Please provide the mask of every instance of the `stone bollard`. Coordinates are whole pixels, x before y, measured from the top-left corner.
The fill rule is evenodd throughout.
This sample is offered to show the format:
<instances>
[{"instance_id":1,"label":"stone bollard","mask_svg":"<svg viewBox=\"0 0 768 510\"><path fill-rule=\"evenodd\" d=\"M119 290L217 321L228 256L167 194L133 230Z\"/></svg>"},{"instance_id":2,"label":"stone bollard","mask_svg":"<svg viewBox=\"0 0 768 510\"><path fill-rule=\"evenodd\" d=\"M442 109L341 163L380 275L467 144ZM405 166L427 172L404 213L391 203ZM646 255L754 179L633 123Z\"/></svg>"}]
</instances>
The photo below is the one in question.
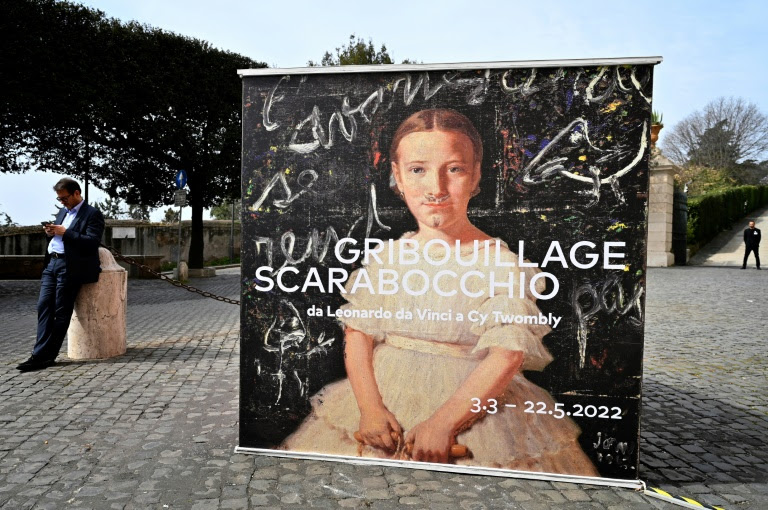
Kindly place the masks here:
<instances>
[{"instance_id":1,"label":"stone bollard","mask_svg":"<svg viewBox=\"0 0 768 510\"><path fill-rule=\"evenodd\" d=\"M178 267L174 269L173 274L173 278L179 281L187 281L189 278L189 271L187 263L185 261L181 261Z\"/></svg>"},{"instance_id":2,"label":"stone bollard","mask_svg":"<svg viewBox=\"0 0 768 510\"><path fill-rule=\"evenodd\" d=\"M72 359L103 359L121 355L126 352L126 317L127 271L117 264L111 253L106 248L99 248L100 263L102 270L98 282L83 285L78 295L68 332L68 357Z\"/></svg>"}]
</instances>

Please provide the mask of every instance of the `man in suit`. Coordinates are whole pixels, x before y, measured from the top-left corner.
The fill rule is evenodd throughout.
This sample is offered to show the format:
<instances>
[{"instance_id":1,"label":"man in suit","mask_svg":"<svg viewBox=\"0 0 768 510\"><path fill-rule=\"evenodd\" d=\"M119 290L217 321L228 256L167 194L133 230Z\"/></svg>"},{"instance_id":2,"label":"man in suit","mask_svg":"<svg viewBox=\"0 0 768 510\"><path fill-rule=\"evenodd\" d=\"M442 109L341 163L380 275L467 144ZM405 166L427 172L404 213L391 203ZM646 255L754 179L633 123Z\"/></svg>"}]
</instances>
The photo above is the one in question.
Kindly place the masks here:
<instances>
[{"instance_id":1,"label":"man in suit","mask_svg":"<svg viewBox=\"0 0 768 510\"><path fill-rule=\"evenodd\" d=\"M760 260L758 250L761 238L761 231L755 227L755 222L750 220L749 227L744 231L745 253L741 270L746 268L749 253L753 251L756 262L757 269L760 270Z\"/></svg>"},{"instance_id":2,"label":"man in suit","mask_svg":"<svg viewBox=\"0 0 768 510\"><path fill-rule=\"evenodd\" d=\"M44 225L45 233L51 238L48 244L38 303L38 316L37 339L31 357L16 367L21 371L41 370L54 365L68 328L73 311L76 298L82 284L95 282L99 279L100 268L98 251L105 223L101 212L83 201L79 184L71 179L62 177L53 188L57 195L57 200L63 205L54 222Z\"/></svg>"}]
</instances>

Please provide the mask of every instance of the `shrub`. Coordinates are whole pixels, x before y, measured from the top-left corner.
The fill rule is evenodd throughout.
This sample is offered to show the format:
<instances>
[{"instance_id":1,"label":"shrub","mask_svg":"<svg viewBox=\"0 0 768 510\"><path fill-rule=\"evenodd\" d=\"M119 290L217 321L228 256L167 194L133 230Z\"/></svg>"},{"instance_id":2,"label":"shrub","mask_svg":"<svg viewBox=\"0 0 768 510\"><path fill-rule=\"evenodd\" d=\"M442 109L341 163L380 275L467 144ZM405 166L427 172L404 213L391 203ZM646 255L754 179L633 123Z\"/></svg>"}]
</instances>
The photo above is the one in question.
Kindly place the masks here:
<instances>
[{"instance_id":1,"label":"shrub","mask_svg":"<svg viewBox=\"0 0 768 510\"><path fill-rule=\"evenodd\" d=\"M688 207L687 241L694 251L711 240L722 231L732 227L734 223L753 211L768 204L768 186L742 186L722 191L689 198Z\"/></svg>"}]
</instances>

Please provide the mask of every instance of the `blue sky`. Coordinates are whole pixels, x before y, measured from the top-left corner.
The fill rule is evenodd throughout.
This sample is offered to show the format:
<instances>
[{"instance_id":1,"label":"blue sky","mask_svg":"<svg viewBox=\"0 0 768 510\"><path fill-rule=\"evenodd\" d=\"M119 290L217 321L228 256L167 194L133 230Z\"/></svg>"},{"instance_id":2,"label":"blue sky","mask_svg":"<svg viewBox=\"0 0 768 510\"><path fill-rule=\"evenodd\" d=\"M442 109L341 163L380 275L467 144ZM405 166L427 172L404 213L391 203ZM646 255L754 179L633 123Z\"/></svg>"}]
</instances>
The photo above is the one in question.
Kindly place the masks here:
<instances>
[{"instance_id":1,"label":"blue sky","mask_svg":"<svg viewBox=\"0 0 768 510\"><path fill-rule=\"evenodd\" d=\"M133 20L210 42L215 47L240 53L274 67L300 67L310 60L320 60L324 52L345 44L351 32L385 45L397 61L408 58L427 63L645 56L662 56L665 60L656 68L653 108L663 113L666 129L719 96L736 96L755 104L768 115L766 58L768 42L764 27L768 14L768 1L701 1L649 0L625 2L540 0L536 2L506 1L415 0L379 2L217 0L90 0L82 3L123 21ZM52 186L58 175L36 173L19 176L0 174L0 208L20 224L36 224L53 206ZM92 200L103 196L93 192ZM30 191L20 195L19 188Z\"/></svg>"}]
</instances>

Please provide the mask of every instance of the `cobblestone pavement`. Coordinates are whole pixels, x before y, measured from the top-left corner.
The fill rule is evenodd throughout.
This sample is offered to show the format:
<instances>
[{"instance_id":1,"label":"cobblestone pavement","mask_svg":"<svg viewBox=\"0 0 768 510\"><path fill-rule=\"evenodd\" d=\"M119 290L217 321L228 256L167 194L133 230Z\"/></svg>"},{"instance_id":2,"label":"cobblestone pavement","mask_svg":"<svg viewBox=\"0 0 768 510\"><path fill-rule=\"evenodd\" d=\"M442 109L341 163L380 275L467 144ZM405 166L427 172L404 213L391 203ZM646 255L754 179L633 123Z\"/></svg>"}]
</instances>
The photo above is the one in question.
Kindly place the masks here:
<instances>
[{"instance_id":1,"label":"cobblestone pavement","mask_svg":"<svg viewBox=\"0 0 768 510\"><path fill-rule=\"evenodd\" d=\"M489 508L536 509L562 508L613 509L680 508L627 489L274 458L236 454L239 353L239 308L185 292L158 281L132 280L128 292L128 351L124 356L100 362L74 362L61 355L56 368L21 375L13 366L26 358L34 340L36 282L0 282L0 481L0 508L88 508L99 509L168 508L215 509L262 508L438 508L468 510ZM716 268L675 268L650 270L648 286L645 377L640 476L652 486L724 508L768 509L768 459L766 405L766 314L758 296L764 295L768 274ZM193 281L194 285L231 297L239 295L239 274L226 270L216 278Z\"/></svg>"}]
</instances>

